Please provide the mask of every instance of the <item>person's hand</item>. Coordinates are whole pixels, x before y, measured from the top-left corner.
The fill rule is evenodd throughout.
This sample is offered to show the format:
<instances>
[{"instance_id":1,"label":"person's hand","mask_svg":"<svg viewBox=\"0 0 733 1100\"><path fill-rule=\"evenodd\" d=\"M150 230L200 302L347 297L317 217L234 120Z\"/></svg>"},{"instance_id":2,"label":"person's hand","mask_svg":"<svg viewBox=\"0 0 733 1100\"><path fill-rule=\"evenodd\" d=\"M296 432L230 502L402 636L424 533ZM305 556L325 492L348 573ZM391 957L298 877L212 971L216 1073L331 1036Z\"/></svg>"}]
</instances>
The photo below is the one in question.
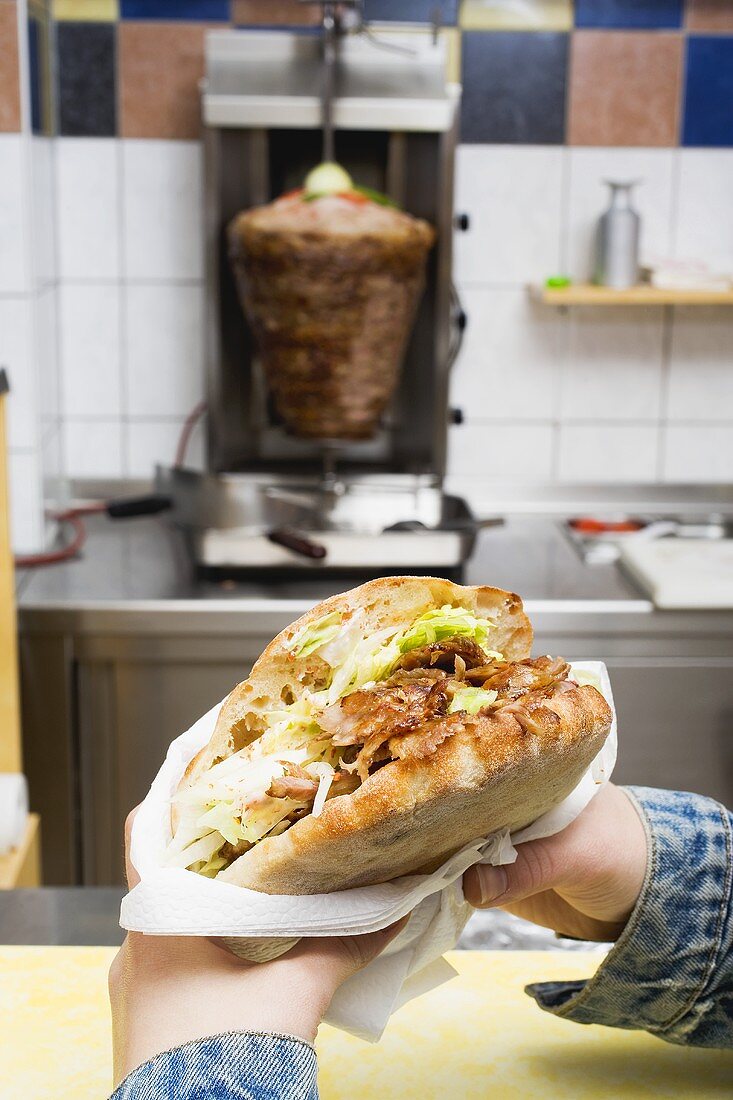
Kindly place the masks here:
<instances>
[{"instance_id":1,"label":"person's hand","mask_svg":"<svg viewBox=\"0 0 733 1100\"><path fill-rule=\"evenodd\" d=\"M631 801L621 789L609 784L595 796L574 822L556 835L519 845L516 863L499 867L476 865L464 875L464 893L470 904L478 908L500 907L534 923L575 938L602 941L615 941L625 926L641 891L647 867L647 842L643 825Z\"/></svg>"},{"instance_id":2,"label":"person's hand","mask_svg":"<svg viewBox=\"0 0 733 1100\"><path fill-rule=\"evenodd\" d=\"M109 971L109 989L112 1012L115 1086L135 1068L164 1051L196 1039L233 1030L252 1030L290 1034L311 1042L335 992L342 983L376 957L406 924L407 917L388 929L362 936L304 939L286 955L270 962L258 964L244 963L214 941L201 937L163 937L129 932ZM126 822L126 869L130 889L139 881L129 859L129 844L134 810Z\"/></svg>"}]
</instances>

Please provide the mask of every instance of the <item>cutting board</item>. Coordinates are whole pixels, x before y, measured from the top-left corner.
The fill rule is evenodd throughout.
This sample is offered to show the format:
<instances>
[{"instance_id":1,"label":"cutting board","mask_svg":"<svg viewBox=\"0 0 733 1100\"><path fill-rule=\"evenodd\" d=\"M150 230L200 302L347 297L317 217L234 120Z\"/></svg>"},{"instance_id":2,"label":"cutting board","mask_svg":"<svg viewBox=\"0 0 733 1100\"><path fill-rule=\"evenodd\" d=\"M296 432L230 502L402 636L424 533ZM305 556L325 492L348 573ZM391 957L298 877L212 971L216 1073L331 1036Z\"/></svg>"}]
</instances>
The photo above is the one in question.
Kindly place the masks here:
<instances>
[{"instance_id":1,"label":"cutting board","mask_svg":"<svg viewBox=\"0 0 733 1100\"><path fill-rule=\"evenodd\" d=\"M581 1100L641 1100L694 1097L698 1100L729 1097L733 1062L731 1053L678 1048L641 1033L576 1025L546 1015L521 991L531 981L588 978L598 965L599 954L559 952L452 952L448 956L459 977L401 1008L393 1017L381 1042L372 1046L324 1026L318 1040L321 1100L425 1100L505 1098L519 1100L565 1097ZM0 947L0 1096L5 1100L98 1100L110 1089L110 1032L105 977L115 950L107 948Z\"/></svg>"},{"instance_id":2,"label":"cutting board","mask_svg":"<svg viewBox=\"0 0 733 1100\"><path fill-rule=\"evenodd\" d=\"M665 609L733 609L733 539L707 540L671 538L645 541L631 539L621 546L620 561L652 599L657 607Z\"/></svg>"}]
</instances>

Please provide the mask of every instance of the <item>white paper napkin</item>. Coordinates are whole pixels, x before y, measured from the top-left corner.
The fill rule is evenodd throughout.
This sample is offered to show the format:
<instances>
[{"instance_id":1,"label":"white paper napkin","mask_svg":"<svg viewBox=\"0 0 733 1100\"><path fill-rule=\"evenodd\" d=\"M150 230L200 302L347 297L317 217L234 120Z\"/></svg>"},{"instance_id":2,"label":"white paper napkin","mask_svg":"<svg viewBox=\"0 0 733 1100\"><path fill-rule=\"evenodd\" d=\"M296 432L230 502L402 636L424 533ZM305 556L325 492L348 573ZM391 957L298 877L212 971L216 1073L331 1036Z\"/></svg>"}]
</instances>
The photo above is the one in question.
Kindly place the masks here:
<instances>
[{"instance_id":1,"label":"white paper napkin","mask_svg":"<svg viewBox=\"0 0 733 1100\"><path fill-rule=\"evenodd\" d=\"M0 855L5 855L20 844L25 832L29 806L27 781L22 774L12 773L0 773Z\"/></svg>"},{"instance_id":2,"label":"white paper napkin","mask_svg":"<svg viewBox=\"0 0 733 1100\"><path fill-rule=\"evenodd\" d=\"M170 800L189 761L210 740L221 703L171 744L165 760L135 818L131 843L131 861L142 879L122 901L120 924L125 929L156 935L194 935L244 938L360 934L384 928L411 911L409 923L381 956L344 984L334 998L326 1018L329 1023L368 1041L378 1041L392 1012L399 1006L449 979L456 972L441 956L455 944L472 911L462 896L461 877L475 863L507 864L516 860L516 844L557 833L575 818L610 777L617 757L616 712L607 742L574 790L564 801L523 830L511 835L506 831L488 838L477 838L429 875L408 875L388 883L319 895L267 895L183 870L163 867L163 856L170 837ZM607 670L601 662L573 662L573 672L595 674L613 711L613 699Z\"/></svg>"}]
</instances>

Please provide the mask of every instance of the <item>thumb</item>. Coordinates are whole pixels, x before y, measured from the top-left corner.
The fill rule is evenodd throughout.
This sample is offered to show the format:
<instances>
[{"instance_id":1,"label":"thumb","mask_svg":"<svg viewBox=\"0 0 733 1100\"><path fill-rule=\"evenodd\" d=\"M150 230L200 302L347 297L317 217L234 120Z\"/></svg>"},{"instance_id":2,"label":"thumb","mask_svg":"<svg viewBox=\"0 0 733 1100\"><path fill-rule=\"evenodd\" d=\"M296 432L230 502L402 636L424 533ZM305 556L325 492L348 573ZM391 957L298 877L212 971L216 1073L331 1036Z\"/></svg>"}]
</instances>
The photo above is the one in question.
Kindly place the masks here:
<instances>
[{"instance_id":1,"label":"thumb","mask_svg":"<svg viewBox=\"0 0 733 1100\"><path fill-rule=\"evenodd\" d=\"M466 900L476 908L485 908L517 901L551 888L558 884L559 870L556 860L553 856L552 847L540 840L524 843L517 847L517 857L515 863L497 866L477 865L469 869L464 876L463 887Z\"/></svg>"}]
</instances>

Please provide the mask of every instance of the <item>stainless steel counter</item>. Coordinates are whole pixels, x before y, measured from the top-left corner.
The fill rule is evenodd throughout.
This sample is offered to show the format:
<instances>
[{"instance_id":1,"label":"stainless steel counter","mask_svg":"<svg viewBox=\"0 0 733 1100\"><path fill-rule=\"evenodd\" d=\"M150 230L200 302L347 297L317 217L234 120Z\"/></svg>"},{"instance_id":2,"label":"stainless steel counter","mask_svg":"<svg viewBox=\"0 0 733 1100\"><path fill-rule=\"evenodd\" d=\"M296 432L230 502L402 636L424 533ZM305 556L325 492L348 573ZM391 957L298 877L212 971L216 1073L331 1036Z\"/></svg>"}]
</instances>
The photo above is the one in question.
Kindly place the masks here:
<instances>
[{"instance_id":1,"label":"stainless steel counter","mask_svg":"<svg viewBox=\"0 0 733 1100\"><path fill-rule=\"evenodd\" d=\"M120 903L125 891L120 887L87 887L47 888L0 891L0 944L79 946L120 945L125 933L119 926ZM500 910L475 911L456 946L464 950L594 950L604 951L608 945L557 938L550 930L536 926Z\"/></svg>"},{"instance_id":2,"label":"stainless steel counter","mask_svg":"<svg viewBox=\"0 0 733 1100\"><path fill-rule=\"evenodd\" d=\"M26 768L34 807L43 814L46 882L110 885L120 881L120 830L126 811L143 796L171 740L240 681L270 638L313 603L366 578L354 577L212 583L196 579L180 535L160 519L117 521L93 517L83 559L25 575L20 586L20 622ZM560 498L554 497L542 515L542 500L516 499L504 526L481 531L475 555L465 569L465 583L490 583L522 593L535 628L535 651L606 660L610 670L620 725L619 780L696 790L733 801L733 612L659 612L614 565L585 565L561 527ZM627 499L586 491L565 503L566 515L589 509L647 511L654 502L662 515L686 509L683 497L653 500L651 492ZM732 497L704 501L693 491L690 512L733 511Z\"/></svg>"},{"instance_id":3,"label":"stainless steel counter","mask_svg":"<svg viewBox=\"0 0 733 1100\"><path fill-rule=\"evenodd\" d=\"M159 518L114 521L102 516L92 516L87 523L89 538L82 558L24 575L21 591L21 607L24 612L35 609L95 614L111 609L195 612L216 603L216 610L235 614L244 610L265 609L298 613L327 596L368 579L363 575L332 578L314 576L283 581L253 579L240 582L213 582L196 578L181 534ZM487 529L479 533L476 552L465 568L464 584L489 583L521 592L526 601L612 601L616 604L631 604L630 610L648 610L634 585L610 566L587 569L554 520L535 516L509 516L503 526Z\"/></svg>"},{"instance_id":4,"label":"stainless steel counter","mask_svg":"<svg viewBox=\"0 0 733 1100\"><path fill-rule=\"evenodd\" d=\"M120 945L125 934L119 925L120 903L125 891L122 887L68 887L24 889L0 891L0 944L77 946L98 945Z\"/></svg>"}]
</instances>

